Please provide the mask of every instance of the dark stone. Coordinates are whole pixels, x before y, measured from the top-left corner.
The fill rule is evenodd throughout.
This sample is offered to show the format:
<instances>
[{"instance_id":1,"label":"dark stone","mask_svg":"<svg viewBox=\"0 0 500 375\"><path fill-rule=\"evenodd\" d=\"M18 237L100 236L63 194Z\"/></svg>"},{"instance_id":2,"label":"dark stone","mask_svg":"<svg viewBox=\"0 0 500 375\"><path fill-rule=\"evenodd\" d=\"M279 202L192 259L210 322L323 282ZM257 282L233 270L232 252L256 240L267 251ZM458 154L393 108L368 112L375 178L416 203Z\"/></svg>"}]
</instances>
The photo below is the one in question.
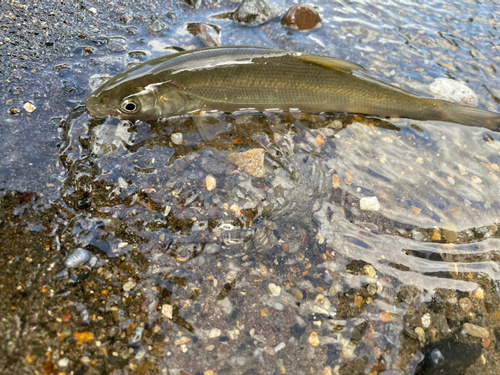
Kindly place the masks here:
<instances>
[{"instance_id":1,"label":"dark stone","mask_svg":"<svg viewBox=\"0 0 500 375\"><path fill-rule=\"evenodd\" d=\"M296 324L291 328L291 332L293 336L297 339L301 339L300 338L304 333L306 329L302 326L298 324Z\"/></svg>"},{"instance_id":2,"label":"dark stone","mask_svg":"<svg viewBox=\"0 0 500 375\"><path fill-rule=\"evenodd\" d=\"M270 3L268 0L243 0L238 8L233 15L234 20L241 24L248 26L257 26L279 16L284 13L284 9L278 5Z\"/></svg>"},{"instance_id":3,"label":"dark stone","mask_svg":"<svg viewBox=\"0 0 500 375\"><path fill-rule=\"evenodd\" d=\"M282 19L282 24L294 30L303 31L312 30L321 26L321 18L318 13L316 9L312 6L306 3L299 3L292 6L285 14Z\"/></svg>"},{"instance_id":4,"label":"dark stone","mask_svg":"<svg viewBox=\"0 0 500 375\"><path fill-rule=\"evenodd\" d=\"M443 340L435 342L424 349L424 358L417 368L415 374L418 375L433 375L462 374L478 359L482 351L480 344L470 344L458 342L451 340Z\"/></svg>"}]
</instances>

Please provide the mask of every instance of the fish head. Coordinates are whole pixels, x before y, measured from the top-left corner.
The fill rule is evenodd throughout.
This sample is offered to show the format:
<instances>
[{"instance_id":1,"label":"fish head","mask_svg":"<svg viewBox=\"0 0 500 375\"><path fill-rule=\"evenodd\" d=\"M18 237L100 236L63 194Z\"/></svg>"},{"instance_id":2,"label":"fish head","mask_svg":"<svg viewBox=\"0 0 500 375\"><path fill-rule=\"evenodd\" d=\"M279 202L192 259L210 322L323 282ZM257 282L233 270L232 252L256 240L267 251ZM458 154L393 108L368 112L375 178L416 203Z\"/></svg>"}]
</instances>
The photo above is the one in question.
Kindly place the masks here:
<instances>
[{"instance_id":1,"label":"fish head","mask_svg":"<svg viewBox=\"0 0 500 375\"><path fill-rule=\"evenodd\" d=\"M115 80L111 79L105 83L86 98L85 103L88 110L92 116L97 117L117 116L123 119L134 121L139 120L156 120L186 113L190 110L190 101L182 87L170 81L166 82L143 84L133 84L133 82L123 82L120 84L116 84Z\"/></svg>"}]
</instances>

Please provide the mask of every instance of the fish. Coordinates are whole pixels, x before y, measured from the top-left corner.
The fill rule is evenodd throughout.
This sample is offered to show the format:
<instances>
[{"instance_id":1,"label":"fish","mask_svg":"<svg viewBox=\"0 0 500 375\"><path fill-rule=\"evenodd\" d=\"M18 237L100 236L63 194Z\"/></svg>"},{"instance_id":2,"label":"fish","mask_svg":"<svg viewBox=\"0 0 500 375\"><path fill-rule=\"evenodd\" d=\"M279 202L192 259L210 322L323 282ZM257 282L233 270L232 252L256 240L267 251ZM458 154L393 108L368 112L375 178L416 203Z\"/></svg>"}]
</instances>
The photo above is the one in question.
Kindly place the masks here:
<instances>
[{"instance_id":1,"label":"fish","mask_svg":"<svg viewBox=\"0 0 500 375\"><path fill-rule=\"evenodd\" d=\"M87 97L85 101L86 107L93 117L115 116L132 121L149 121L184 115L190 115L205 111L237 112L242 111L282 111L297 110L310 113L345 113L386 118L394 116L419 120L434 120L481 127L496 131L500 129L500 114L439 99L428 98L399 88L367 74L365 68L353 62L332 57L261 47L238 46L234 47L213 47L176 53L149 60L111 78Z\"/></svg>"}]
</instances>

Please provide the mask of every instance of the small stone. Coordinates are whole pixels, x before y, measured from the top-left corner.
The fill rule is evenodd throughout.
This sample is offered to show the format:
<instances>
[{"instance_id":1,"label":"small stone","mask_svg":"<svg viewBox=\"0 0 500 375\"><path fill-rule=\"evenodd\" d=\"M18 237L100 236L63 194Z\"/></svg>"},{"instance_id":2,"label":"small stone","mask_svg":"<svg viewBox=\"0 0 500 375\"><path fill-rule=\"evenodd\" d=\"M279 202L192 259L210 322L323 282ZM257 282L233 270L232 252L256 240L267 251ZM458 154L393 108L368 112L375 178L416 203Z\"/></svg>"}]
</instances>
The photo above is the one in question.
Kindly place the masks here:
<instances>
[{"instance_id":1,"label":"small stone","mask_svg":"<svg viewBox=\"0 0 500 375\"><path fill-rule=\"evenodd\" d=\"M130 281L126 282L123 286L123 290L127 292L133 289L136 285L137 284L133 281Z\"/></svg>"},{"instance_id":2,"label":"small stone","mask_svg":"<svg viewBox=\"0 0 500 375\"><path fill-rule=\"evenodd\" d=\"M256 149L252 149L245 152L237 152L229 154L228 158L230 162L235 164L244 171L249 174L255 177L265 177L264 160L265 150L258 148Z\"/></svg>"},{"instance_id":3,"label":"small stone","mask_svg":"<svg viewBox=\"0 0 500 375\"><path fill-rule=\"evenodd\" d=\"M441 239L441 235L439 231L435 229L433 229L433 233L431 237L431 240L436 241L440 241Z\"/></svg>"},{"instance_id":4,"label":"small stone","mask_svg":"<svg viewBox=\"0 0 500 375\"><path fill-rule=\"evenodd\" d=\"M322 375L333 375L333 374L332 370L330 366L325 367L322 371L321 374Z\"/></svg>"},{"instance_id":5,"label":"small stone","mask_svg":"<svg viewBox=\"0 0 500 375\"><path fill-rule=\"evenodd\" d=\"M369 276L372 277L374 277L376 275L376 271L373 266L369 265L365 265L363 268L364 273Z\"/></svg>"},{"instance_id":6,"label":"small stone","mask_svg":"<svg viewBox=\"0 0 500 375\"><path fill-rule=\"evenodd\" d=\"M310 344L310 345L314 346L314 347L319 345L319 339L317 333L313 331L310 335L308 340Z\"/></svg>"},{"instance_id":7,"label":"small stone","mask_svg":"<svg viewBox=\"0 0 500 375\"><path fill-rule=\"evenodd\" d=\"M266 317L269 315L269 310L268 308L264 308L262 309L261 310L261 316Z\"/></svg>"},{"instance_id":8,"label":"small stone","mask_svg":"<svg viewBox=\"0 0 500 375\"><path fill-rule=\"evenodd\" d=\"M357 294L354 298L354 302L357 308L360 309L362 305L363 301L363 297L358 295Z\"/></svg>"},{"instance_id":9,"label":"small stone","mask_svg":"<svg viewBox=\"0 0 500 375\"><path fill-rule=\"evenodd\" d=\"M206 180L206 186L208 191L211 191L215 189L216 185L216 179L211 175L207 175Z\"/></svg>"},{"instance_id":10,"label":"small stone","mask_svg":"<svg viewBox=\"0 0 500 375\"><path fill-rule=\"evenodd\" d=\"M68 268L76 268L88 262L91 258L91 254L88 250L81 248L77 248L72 254L68 256L68 257L65 261L65 266Z\"/></svg>"},{"instance_id":11,"label":"small stone","mask_svg":"<svg viewBox=\"0 0 500 375\"><path fill-rule=\"evenodd\" d=\"M106 46L109 52L116 53L124 52L128 49L127 43L125 39L121 37L111 37L107 39L107 44Z\"/></svg>"},{"instance_id":12,"label":"small stone","mask_svg":"<svg viewBox=\"0 0 500 375\"><path fill-rule=\"evenodd\" d=\"M174 344L177 345L184 345L190 342L192 340L188 337L181 337L181 338L175 341Z\"/></svg>"},{"instance_id":13,"label":"small stone","mask_svg":"<svg viewBox=\"0 0 500 375\"><path fill-rule=\"evenodd\" d=\"M456 225L450 222L443 222L441 229L442 227L443 236L446 241L450 243L458 241L457 240L457 235L458 229Z\"/></svg>"},{"instance_id":14,"label":"small stone","mask_svg":"<svg viewBox=\"0 0 500 375\"><path fill-rule=\"evenodd\" d=\"M315 140L316 145L321 147L322 146L326 143L325 142L324 138L320 135L318 134Z\"/></svg>"},{"instance_id":15,"label":"small stone","mask_svg":"<svg viewBox=\"0 0 500 375\"><path fill-rule=\"evenodd\" d=\"M301 302L303 299L303 294L299 289L295 288L294 288L290 290L291 294L294 298L295 298L296 302Z\"/></svg>"},{"instance_id":16,"label":"small stone","mask_svg":"<svg viewBox=\"0 0 500 375\"><path fill-rule=\"evenodd\" d=\"M300 338L305 332L305 327L299 324L295 324L291 329L291 332L292 336L296 339L300 339Z\"/></svg>"},{"instance_id":17,"label":"small stone","mask_svg":"<svg viewBox=\"0 0 500 375\"><path fill-rule=\"evenodd\" d=\"M486 349L490 346L491 340L488 338L483 338L481 343L484 348Z\"/></svg>"},{"instance_id":18,"label":"small stone","mask_svg":"<svg viewBox=\"0 0 500 375\"><path fill-rule=\"evenodd\" d=\"M216 328L212 328L209 333L209 338L213 338L218 337L221 335L221 330Z\"/></svg>"},{"instance_id":19,"label":"small stone","mask_svg":"<svg viewBox=\"0 0 500 375\"><path fill-rule=\"evenodd\" d=\"M314 7L306 3L299 3L292 6L286 13L281 20L281 24L294 30L301 31L309 31L320 27L322 20L317 11Z\"/></svg>"},{"instance_id":20,"label":"small stone","mask_svg":"<svg viewBox=\"0 0 500 375\"><path fill-rule=\"evenodd\" d=\"M486 329L477 325L469 323L465 323L463 326L464 330L471 336L481 338L488 338L489 336L489 331Z\"/></svg>"},{"instance_id":21,"label":"small stone","mask_svg":"<svg viewBox=\"0 0 500 375\"><path fill-rule=\"evenodd\" d=\"M476 93L466 85L455 80L447 78L437 78L429 87L432 94L437 98L459 103L473 106L477 106L479 102Z\"/></svg>"},{"instance_id":22,"label":"small stone","mask_svg":"<svg viewBox=\"0 0 500 375\"><path fill-rule=\"evenodd\" d=\"M416 160L416 163L421 164L423 164L423 159L420 157L419 156Z\"/></svg>"},{"instance_id":23,"label":"small stone","mask_svg":"<svg viewBox=\"0 0 500 375\"><path fill-rule=\"evenodd\" d=\"M34 104L28 101L26 103L25 101L23 105L25 110L29 113L33 112L36 108Z\"/></svg>"},{"instance_id":24,"label":"small stone","mask_svg":"<svg viewBox=\"0 0 500 375\"><path fill-rule=\"evenodd\" d=\"M171 136L171 140L173 144L180 145L183 143L183 134L181 133L172 133Z\"/></svg>"},{"instance_id":25,"label":"small stone","mask_svg":"<svg viewBox=\"0 0 500 375\"><path fill-rule=\"evenodd\" d=\"M208 351L213 351L215 347L214 345L209 345L205 347L205 350Z\"/></svg>"},{"instance_id":26,"label":"small stone","mask_svg":"<svg viewBox=\"0 0 500 375\"><path fill-rule=\"evenodd\" d=\"M421 327L416 327L415 330L414 330L417 335L420 342L424 342L425 340L425 332L423 328Z\"/></svg>"},{"instance_id":27,"label":"small stone","mask_svg":"<svg viewBox=\"0 0 500 375\"><path fill-rule=\"evenodd\" d=\"M466 298L461 298L458 303L460 307L464 312L468 312L471 308L472 306L472 302L469 298L465 297Z\"/></svg>"},{"instance_id":28,"label":"small stone","mask_svg":"<svg viewBox=\"0 0 500 375\"><path fill-rule=\"evenodd\" d=\"M360 199L360 207L362 210L371 211L379 211L380 208L380 204L376 196L371 196L373 197L364 197Z\"/></svg>"},{"instance_id":29,"label":"small stone","mask_svg":"<svg viewBox=\"0 0 500 375\"><path fill-rule=\"evenodd\" d=\"M471 179L472 183L477 184L481 184L482 182L482 181L479 177L475 176L471 176Z\"/></svg>"},{"instance_id":30,"label":"small stone","mask_svg":"<svg viewBox=\"0 0 500 375\"><path fill-rule=\"evenodd\" d=\"M275 354L276 353L285 348L286 345L285 342L281 342L281 343L277 345L274 349Z\"/></svg>"},{"instance_id":31,"label":"small stone","mask_svg":"<svg viewBox=\"0 0 500 375\"><path fill-rule=\"evenodd\" d=\"M268 287L270 291L272 296L279 296L281 292L281 287L273 283L269 283L268 286Z\"/></svg>"},{"instance_id":32,"label":"small stone","mask_svg":"<svg viewBox=\"0 0 500 375\"><path fill-rule=\"evenodd\" d=\"M221 40L220 31L216 30L213 26L205 23L199 23L196 27L196 33L198 37L206 47L215 47L221 45Z\"/></svg>"},{"instance_id":33,"label":"small stone","mask_svg":"<svg viewBox=\"0 0 500 375\"><path fill-rule=\"evenodd\" d=\"M21 112L20 108L16 107L12 107L11 109L10 107L10 114L15 115L19 114Z\"/></svg>"},{"instance_id":34,"label":"small stone","mask_svg":"<svg viewBox=\"0 0 500 375\"><path fill-rule=\"evenodd\" d=\"M482 288L480 287L478 287L473 293L473 297L477 299L483 299L484 297L484 292Z\"/></svg>"},{"instance_id":35,"label":"small stone","mask_svg":"<svg viewBox=\"0 0 500 375\"><path fill-rule=\"evenodd\" d=\"M169 319L172 319L173 317L173 306L168 304L164 304L161 309L161 312L163 316Z\"/></svg>"},{"instance_id":36,"label":"small stone","mask_svg":"<svg viewBox=\"0 0 500 375\"><path fill-rule=\"evenodd\" d=\"M95 7L91 7L89 8L89 12L90 12L95 15L96 13L97 15L97 11Z\"/></svg>"},{"instance_id":37,"label":"small stone","mask_svg":"<svg viewBox=\"0 0 500 375\"><path fill-rule=\"evenodd\" d=\"M356 345L350 341L349 340L342 348L342 354L344 358L349 358L353 353L356 348Z\"/></svg>"},{"instance_id":38,"label":"small stone","mask_svg":"<svg viewBox=\"0 0 500 375\"><path fill-rule=\"evenodd\" d=\"M233 15L234 20L239 23L246 26L258 26L272 19L280 16L284 12L283 8L266 0L243 0Z\"/></svg>"},{"instance_id":39,"label":"small stone","mask_svg":"<svg viewBox=\"0 0 500 375\"><path fill-rule=\"evenodd\" d=\"M429 313L427 313L423 315L421 319L422 323L422 325L424 328L428 328L430 325L431 321L431 317Z\"/></svg>"},{"instance_id":40,"label":"small stone","mask_svg":"<svg viewBox=\"0 0 500 375\"><path fill-rule=\"evenodd\" d=\"M57 362L58 366L59 367L63 368L68 366L69 362L69 359L67 358L63 358L61 359Z\"/></svg>"},{"instance_id":41,"label":"small stone","mask_svg":"<svg viewBox=\"0 0 500 375\"><path fill-rule=\"evenodd\" d=\"M340 180L337 174L333 174L332 177L332 187L334 188L338 188L339 186L339 182Z\"/></svg>"}]
</instances>

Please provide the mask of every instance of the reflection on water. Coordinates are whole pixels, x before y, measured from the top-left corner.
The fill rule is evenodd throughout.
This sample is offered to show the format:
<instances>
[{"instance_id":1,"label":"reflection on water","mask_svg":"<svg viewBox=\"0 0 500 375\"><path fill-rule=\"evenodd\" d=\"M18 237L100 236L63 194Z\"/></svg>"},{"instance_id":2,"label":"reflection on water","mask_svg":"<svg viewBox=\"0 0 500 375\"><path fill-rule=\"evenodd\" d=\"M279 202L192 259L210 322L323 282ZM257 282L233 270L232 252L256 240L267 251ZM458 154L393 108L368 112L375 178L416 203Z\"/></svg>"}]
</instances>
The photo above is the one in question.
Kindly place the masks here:
<instances>
[{"instance_id":1,"label":"reflection on water","mask_svg":"<svg viewBox=\"0 0 500 375\"><path fill-rule=\"evenodd\" d=\"M84 322L99 325L98 310L103 309L112 316L101 346L125 360L117 367L136 366L145 372L149 363L163 373L182 374L214 373L219 374L280 373L410 373L441 368L440 355L445 358L445 373L461 373L482 355L481 365L495 364L494 330L498 325L500 170L500 136L482 129L450 124L397 119L383 120L344 115L337 116L278 113L198 116L150 123L92 119L82 108L71 111L86 96L83 88L138 62L183 48L201 48L203 43L184 26L187 22L207 22L221 27L222 45L258 45L331 55L361 63L374 75L407 89L428 93L428 84L438 77L449 77L465 82L478 94L480 106L498 112L498 8L493 4L433 2L317 1L323 25L312 33L288 33L276 20L255 28L243 28L231 20L211 19L210 15L235 8L231 2L207 2L193 11L174 3L166 16L151 15L145 4L138 17L124 12L110 30L90 28L63 60L54 63L49 75L56 83L32 101L37 109L31 114L8 115L7 123L15 132L7 134L0 152L7 166L19 159L35 165L41 172L12 174L10 167L1 168L2 190L41 191L54 184L62 189L43 198L43 204L58 208L47 229L61 258L71 252L60 243L88 249L93 255L87 274L73 270L59 276L73 286L89 277L95 284L107 287L102 306L78 300L64 290L60 295L61 301L75 307ZM32 141L48 131L35 126L57 122L56 116L62 117L58 134L59 154L55 144L34 146ZM8 108L23 102L16 84L8 89ZM14 212L20 216L32 200L33 193L18 194L21 207ZM375 197L380 209L374 211L363 210L360 200ZM464 323L487 328L489 335Z\"/></svg>"}]
</instances>

